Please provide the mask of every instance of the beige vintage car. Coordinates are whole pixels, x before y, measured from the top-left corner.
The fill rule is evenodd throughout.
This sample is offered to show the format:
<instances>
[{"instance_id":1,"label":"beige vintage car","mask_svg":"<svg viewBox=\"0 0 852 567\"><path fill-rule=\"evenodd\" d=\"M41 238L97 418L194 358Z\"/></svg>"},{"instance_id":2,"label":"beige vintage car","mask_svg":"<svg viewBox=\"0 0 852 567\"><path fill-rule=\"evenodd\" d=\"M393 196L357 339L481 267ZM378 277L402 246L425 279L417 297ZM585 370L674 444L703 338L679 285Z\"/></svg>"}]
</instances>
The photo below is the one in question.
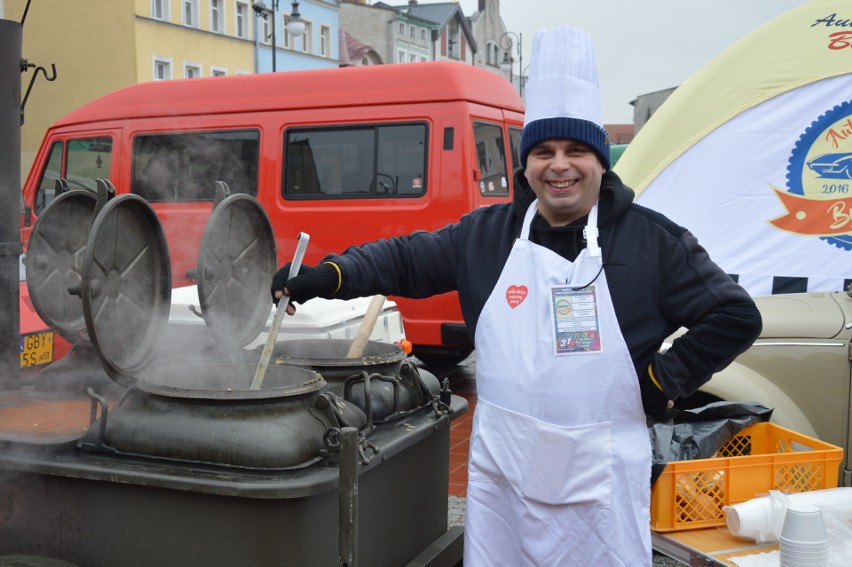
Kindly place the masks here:
<instances>
[{"instance_id":1,"label":"beige vintage car","mask_svg":"<svg viewBox=\"0 0 852 567\"><path fill-rule=\"evenodd\" d=\"M735 360L728 368L717 374L693 396L678 403L695 406L719 400L736 401L755 401L774 409L771 421L809 436L814 437L844 448L844 457L841 463L840 484L852 486L852 462L850 458L852 421L852 345L852 291L778 295L754 298L763 316L763 331L752 347Z\"/></svg>"}]
</instances>

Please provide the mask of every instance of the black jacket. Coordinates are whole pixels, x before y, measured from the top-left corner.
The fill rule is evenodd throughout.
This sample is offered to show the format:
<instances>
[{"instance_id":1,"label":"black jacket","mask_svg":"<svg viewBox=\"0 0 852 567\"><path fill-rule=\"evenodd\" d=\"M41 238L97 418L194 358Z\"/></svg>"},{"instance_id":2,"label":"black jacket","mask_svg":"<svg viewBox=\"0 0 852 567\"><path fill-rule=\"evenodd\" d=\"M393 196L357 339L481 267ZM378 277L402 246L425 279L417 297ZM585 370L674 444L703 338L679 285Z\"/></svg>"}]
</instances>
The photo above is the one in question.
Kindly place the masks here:
<instances>
[{"instance_id":1,"label":"black jacket","mask_svg":"<svg viewBox=\"0 0 852 567\"><path fill-rule=\"evenodd\" d=\"M639 377L653 360L655 374L669 400L690 395L753 343L761 329L761 317L751 297L713 262L692 234L660 214L632 202L634 194L611 170L603 175L599 207L599 231L605 271L617 317ZM495 205L468 213L459 221L433 232L417 232L348 249L344 254L326 257L340 266L343 276L342 288L334 297L347 299L379 293L419 299L448 291L458 291L465 323L474 337L479 315L503 268L513 244L520 233L524 213L535 197L521 172L516 177L514 203ZM530 239L573 261L585 245L581 235L586 217L564 227L552 228L538 215L532 226ZM681 327L688 329L664 354L658 352L664 340Z\"/></svg>"}]
</instances>

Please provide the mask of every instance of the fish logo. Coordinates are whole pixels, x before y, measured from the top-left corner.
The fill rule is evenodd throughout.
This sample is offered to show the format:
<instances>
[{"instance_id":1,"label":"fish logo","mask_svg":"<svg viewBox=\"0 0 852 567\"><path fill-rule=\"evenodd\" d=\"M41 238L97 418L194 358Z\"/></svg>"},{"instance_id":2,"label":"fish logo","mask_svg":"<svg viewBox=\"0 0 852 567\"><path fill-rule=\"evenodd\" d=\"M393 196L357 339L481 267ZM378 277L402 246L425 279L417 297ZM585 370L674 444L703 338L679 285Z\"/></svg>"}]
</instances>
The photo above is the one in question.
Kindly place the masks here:
<instances>
[{"instance_id":1,"label":"fish logo","mask_svg":"<svg viewBox=\"0 0 852 567\"><path fill-rule=\"evenodd\" d=\"M789 232L807 236L813 236L845 250L852 250L852 100L836 106L811 123L797 141L788 160L787 177L787 191L771 186L785 208L786 214L768 222L779 228Z\"/></svg>"}]
</instances>

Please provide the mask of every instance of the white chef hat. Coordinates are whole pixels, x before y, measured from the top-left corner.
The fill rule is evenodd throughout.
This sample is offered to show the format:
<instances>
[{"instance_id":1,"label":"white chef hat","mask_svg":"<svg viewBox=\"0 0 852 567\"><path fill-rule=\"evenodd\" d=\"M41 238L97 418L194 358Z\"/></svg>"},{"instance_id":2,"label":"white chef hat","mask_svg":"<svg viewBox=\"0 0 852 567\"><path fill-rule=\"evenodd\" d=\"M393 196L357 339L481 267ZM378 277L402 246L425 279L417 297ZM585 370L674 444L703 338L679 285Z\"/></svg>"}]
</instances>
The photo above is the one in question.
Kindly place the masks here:
<instances>
[{"instance_id":1,"label":"white chef hat","mask_svg":"<svg viewBox=\"0 0 852 567\"><path fill-rule=\"evenodd\" d=\"M521 163L525 164L530 150L539 143L548 139L574 139L593 147L604 167L610 168L609 136L602 124L601 100L593 45L590 34L567 26L549 31L543 29L537 32L534 41L528 82L525 87L526 107L523 133L521 143Z\"/></svg>"}]
</instances>

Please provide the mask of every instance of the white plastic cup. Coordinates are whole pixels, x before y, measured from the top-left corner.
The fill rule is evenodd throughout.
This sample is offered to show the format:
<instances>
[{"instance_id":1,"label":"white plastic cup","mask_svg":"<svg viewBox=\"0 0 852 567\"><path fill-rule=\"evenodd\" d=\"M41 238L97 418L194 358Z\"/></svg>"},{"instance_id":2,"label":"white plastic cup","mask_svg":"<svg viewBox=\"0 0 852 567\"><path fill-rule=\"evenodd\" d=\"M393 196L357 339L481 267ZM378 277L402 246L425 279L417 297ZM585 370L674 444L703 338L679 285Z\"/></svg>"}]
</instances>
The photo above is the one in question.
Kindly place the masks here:
<instances>
[{"instance_id":1,"label":"white plastic cup","mask_svg":"<svg viewBox=\"0 0 852 567\"><path fill-rule=\"evenodd\" d=\"M821 511L817 506L799 504L789 506L786 511L781 534L779 540L785 540L788 544L803 544L807 547L812 547L807 544L827 544L827 536Z\"/></svg>"},{"instance_id":2,"label":"white plastic cup","mask_svg":"<svg viewBox=\"0 0 852 567\"><path fill-rule=\"evenodd\" d=\"M768 498L758 498L735 504L725 508L727 525L730 532L737 537L753 539L769 530L771 505Z\"/></svg>"}]
</instances>

